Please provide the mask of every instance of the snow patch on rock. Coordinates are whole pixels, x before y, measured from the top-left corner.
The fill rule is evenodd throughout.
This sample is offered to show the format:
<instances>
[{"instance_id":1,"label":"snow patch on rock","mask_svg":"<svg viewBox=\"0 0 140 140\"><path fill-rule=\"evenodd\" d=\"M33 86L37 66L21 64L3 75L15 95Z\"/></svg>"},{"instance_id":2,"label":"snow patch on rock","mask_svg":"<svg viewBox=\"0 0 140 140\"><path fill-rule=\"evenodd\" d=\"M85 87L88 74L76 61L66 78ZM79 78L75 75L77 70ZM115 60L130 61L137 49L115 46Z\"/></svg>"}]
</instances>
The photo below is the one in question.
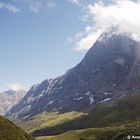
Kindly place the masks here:
<instances>
[{"instance_id":1,"label":"snow patch on rock","mask_svg":"<svg viewBox=\"0 0 140 140\"><path fill-rule=\"evenodd\" d=\"M110 100L111 100L111 98L107 98L99 102L101 103L106 102Z\"/></svg>"},{"instance_id":2,"label":"snow patch on rock","mask_svg":"<svg viewBox=\"0 0 140 140\"><path fill-rule=\"evenodd\" d=\"M81 97L77 98L76 100L78 101L83 99L82 95Z\"/></svg>"},{"instance_id":3,"label":"snow patch on rock","mask_svg":"<svg viewBox=\"0 0 140 140\"><path fill-rule=\"evenodd\" d=\"M85 95L90 95L91 93L89 90L86 94L85 92Z\"/></svg>"},{"instance_id":4,"label":"snow patch on rock","mask_svg":"<svg viewBox=\"0 0 140 140\"><path fill-rule=\"evenodd\" d=\"M48 105L52 104L54 101L55 100L50 100L52 101L49 101Z\"/></svg>"},{"instance_id":5,"label":"snow patch on rock","mask_svg":"<svg viewBox=\"0 0 140 140\"><path fill-rule=\"evenodd\" d=\"M93 95L90 95L89 98L90 104L93 104L94 102L94 100Z\"/></svg>"},{"instance_id":6,"label":"snow patch on rock","mask_svg":"<svg viewBox=\"0 0 140 140\"><path fill-rule=\"evenodd\" d=\"M123 57L119 57L115 59L114 62L121 65L122 67L125 63L125 59Z\"/></svg>"}]
</instances>

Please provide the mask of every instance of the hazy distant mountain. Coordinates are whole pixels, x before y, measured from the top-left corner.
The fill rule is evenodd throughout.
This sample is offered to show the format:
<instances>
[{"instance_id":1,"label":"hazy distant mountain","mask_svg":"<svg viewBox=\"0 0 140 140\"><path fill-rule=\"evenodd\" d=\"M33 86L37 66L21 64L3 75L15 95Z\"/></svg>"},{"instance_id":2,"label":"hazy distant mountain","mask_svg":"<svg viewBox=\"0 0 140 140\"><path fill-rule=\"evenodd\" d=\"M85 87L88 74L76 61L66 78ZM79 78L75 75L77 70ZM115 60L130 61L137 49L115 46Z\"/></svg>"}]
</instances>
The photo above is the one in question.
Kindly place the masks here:
<instances>
[{"instance_id":1,"label":"hazy distant mountain","mask_svg":"<svg viewBox=\"0 0 140 140\"><path fill-rule=\"evenodd\" d=\"M125 34L120 33L116 31L109 32L103 33L96 42L90 50L89 50L84 58L78 65L71 69L63 75L54 79L46 80L42 82L42 83L32 87L28 92L26 96L20 101L18 105L14 106L7 115L10 118L26 118L34 115L43 111L49 111L47 112L56 111L64 112L75 111L89 111L97 104L105 102L110 102L116 99L121 96L128 94L135 90L140 89L140 56L139 58L140 51L140 47L139 43L133 40L132 38Z\"/></svg>"},{"instance_id":2,"label":"hazy distant mountain","mask_svg":"<svg viewBox=\"0 0 140 140\"><path fill-rule=\"evenodd\" d=\"M20 99L23 98L24 94L25 96L26 91L22 90L15 91L13 90L8 90L10 91L0 92L0 115L5 115L5 113L8 113L6 112L10 110L13 105L17 104Z\"/></svg>"}]
</instances>

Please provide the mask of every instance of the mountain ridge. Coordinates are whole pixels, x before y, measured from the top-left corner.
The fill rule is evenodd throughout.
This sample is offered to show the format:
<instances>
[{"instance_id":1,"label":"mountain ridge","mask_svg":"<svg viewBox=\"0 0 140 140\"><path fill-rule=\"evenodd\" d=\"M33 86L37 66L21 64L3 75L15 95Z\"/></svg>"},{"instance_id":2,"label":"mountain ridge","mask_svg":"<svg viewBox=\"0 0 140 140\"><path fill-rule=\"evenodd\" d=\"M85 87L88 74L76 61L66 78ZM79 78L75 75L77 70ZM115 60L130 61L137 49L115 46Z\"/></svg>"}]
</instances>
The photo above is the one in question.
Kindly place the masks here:
<instances>
[{"instance_id":1,"label":"mountain ridge","mask_svg":"<svg viewBox=\"0 0 140 140\"><path fill-rule=\"evenodd\" d=\"M63 75L54 79L46 80L39 84L34 91L33 86L28 92L26 96L20 101L18 105L13 107L7 114L8 118L25 119L31 117L38 113L45 111L50 112L54 111L58 111L62 113L64 112L77 111L82 111L87 112L91 110L97 104L105 102L110 102L117 99L119 97L130 93L140 88L140 83L139 85L140 77L140 62L139 55L140 49L140 44L125 34L117 34L103 33L99 38L92 47L87 53L81 62L73 68L68 71Z\"/></svg>"}]
</instances>

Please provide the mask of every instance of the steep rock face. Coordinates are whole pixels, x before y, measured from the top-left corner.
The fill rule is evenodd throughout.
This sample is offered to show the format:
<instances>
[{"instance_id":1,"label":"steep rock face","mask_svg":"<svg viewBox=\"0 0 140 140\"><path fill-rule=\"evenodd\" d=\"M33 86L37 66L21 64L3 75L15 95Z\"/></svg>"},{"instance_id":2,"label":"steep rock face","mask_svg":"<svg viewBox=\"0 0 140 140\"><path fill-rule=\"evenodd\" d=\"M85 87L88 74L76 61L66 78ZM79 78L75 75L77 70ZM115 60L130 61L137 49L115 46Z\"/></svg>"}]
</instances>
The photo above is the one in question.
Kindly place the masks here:
<instances>
[{"instance_id":1,"label":"steep rock face","mask_svg":"<svg viewBox=\"0 0 140 140\"><path fill-rule=\"evenodd\" d=\"M18 103L18 102L22 97L23 99L24 94L25 96L26 91L22 90L15 91L11 90L7 90L9 91L1 92L0 95L0 115L5 115L12 107L14 105L17 103Z\"/></svg>"},{"instance_id":2,"label":"steep rock face","mask_svg":"<svg viewBox=\"0 0 140 140\"><path fill-rule=\"evenodd\" d=\"M10 118L24 119L34 115L43 111L58 111L62 112L75 111L88 111L92 108L97 104L105 102L114 100L119 97L131 93L131 92L140 88L140 73L139 69L140 65L139 49L140 45L126 34L110 33L111 32L102 34L93 46L87 53L83 60L75 67L71 69L63 75L55 79L47 80L43 81L40 85L38 85L36 89L32 91L32 87L27 94L17 106L13 107L7 115Z\"/></svg>"}]
</instances>

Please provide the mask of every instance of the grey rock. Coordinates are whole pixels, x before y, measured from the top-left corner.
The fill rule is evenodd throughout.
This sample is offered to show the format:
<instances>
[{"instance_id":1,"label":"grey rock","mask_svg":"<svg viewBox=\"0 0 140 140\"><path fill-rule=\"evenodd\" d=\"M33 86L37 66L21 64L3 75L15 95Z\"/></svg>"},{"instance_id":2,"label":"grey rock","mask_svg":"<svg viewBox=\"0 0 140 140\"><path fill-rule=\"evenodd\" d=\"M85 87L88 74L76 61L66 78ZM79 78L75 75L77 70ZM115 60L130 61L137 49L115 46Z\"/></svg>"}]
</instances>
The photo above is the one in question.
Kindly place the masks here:
<instances>
[{"instance_id":1,"label":"grey rock","mask_svg":"<svg viewBox=\"0 0 140 140\"><path fill-rule=\"evenodd\" d=\"M18 105L14 106L7 114L8 118L24 119L28 118L44 111L50 112L55 111L63 112L76 111L81 111L86 112L91 110L95 106L100 103L113 101L122 96L129 94L133 91L140 89L140 44L132 39L129 35L113 32L108 32L103 34L102 34L93 46L87 53L82 61L76 66L68 71L63 75L54 79L46 80L39 84L35 89L31 88L28 92L26 96L20 101Z\"/></svg>"}]
</instances>

